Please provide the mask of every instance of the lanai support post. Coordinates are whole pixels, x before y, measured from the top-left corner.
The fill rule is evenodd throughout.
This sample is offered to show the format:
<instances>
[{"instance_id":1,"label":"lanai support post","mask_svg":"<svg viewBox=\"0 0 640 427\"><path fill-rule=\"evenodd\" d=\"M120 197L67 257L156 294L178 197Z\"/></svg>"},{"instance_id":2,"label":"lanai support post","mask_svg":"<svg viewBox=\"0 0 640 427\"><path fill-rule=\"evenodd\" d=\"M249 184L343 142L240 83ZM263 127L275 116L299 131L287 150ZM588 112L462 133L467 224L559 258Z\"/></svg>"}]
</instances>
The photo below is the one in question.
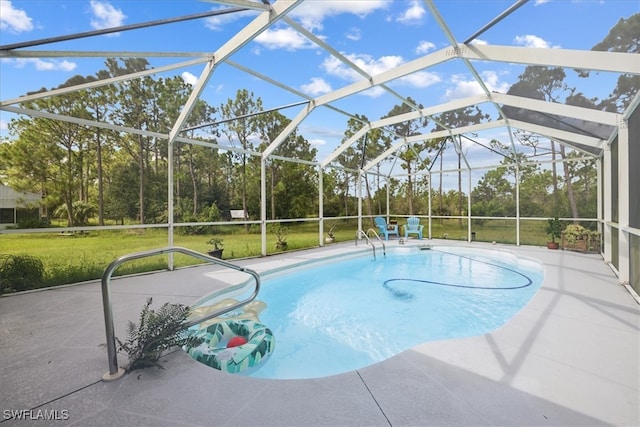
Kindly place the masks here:
<instances>
[{"instance_id":1,"label":"lanai support post","mask_svg":"<svg viewBox=\"0 0 640 427\"><path fill-rule=\"evenodd\" d=\"M324 201L323 180L324 170L322 165L318 165L318 189L319 211L318 213L319 217L319 246L324 246L324 238L323 240L324 232Z\"/></svg>"},{"instance_id":2,"label":"lanai support post","mask_svg":"<svg viewBox=\"0 0 640 427\"><path fill-rule=\"evenodd\" d=\"M266 186L266 168L268 160L267 156L263 155L260 162L261 166L260 174L261 178L260 183L260 187L261 201L260 205L261 245L261 252L262 256L267 256L267 226L266 222L267 216L266 207L267 203Z\"/></svg>"},{"instance_id":3,"label":"lanai support post","mask_svg":"<svg viewBox=\"0 0 640 427\"><path fill-rule=\"evenodd\" d=\"M603 186L601 190L604 196L603 206L604 210L603 232L604 246L604 257L606 263L613 263L612 242L612 235L613 229L611 224L612 216L612 196L611 192L612 186L612 161L611 144L607 143L604 148L603 160L603 170L605 171L602 182Z\"/></svg>"},{"instance_id":4,"label":"lanai support post","mask_svg":"<svg viewBox=\"0 0 640 427\"><path fill-rule=\"evenodd\" d=\"M630 207L629 203L631 187L629 177L629 119L628 116L618 128L618 192L617 196L618 210L618 278L620 284L628 285L630 281L630 237L628 229L630 225L630 217L629 215Z\"/></svg>"}]
</instances>

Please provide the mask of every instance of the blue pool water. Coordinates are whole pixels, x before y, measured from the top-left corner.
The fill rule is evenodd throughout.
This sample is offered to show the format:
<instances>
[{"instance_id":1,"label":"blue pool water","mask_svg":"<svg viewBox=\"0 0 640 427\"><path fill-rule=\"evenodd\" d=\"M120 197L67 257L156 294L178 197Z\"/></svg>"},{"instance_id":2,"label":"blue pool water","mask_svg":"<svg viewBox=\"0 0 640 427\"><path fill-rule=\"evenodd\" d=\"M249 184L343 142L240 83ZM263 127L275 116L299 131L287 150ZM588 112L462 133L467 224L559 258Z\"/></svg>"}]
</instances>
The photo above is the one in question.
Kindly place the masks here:
<instances>
[{"instance_id":1,"label":"blue pool water","mask_svg":"<svg viewBox=\"0 0 640 427\"><path fill-rule=\"evenodd\" d=\"M370 252L364 257L333 261L264 279L257 299L266 303L267 308L259 314L260 321L272 330L276 341L275 350L268 361L250 376L278 379L314 378L338 374L367 366L386 359L423 342L480 335L498 329L523 308L539 288L543 277L542 265L530 260L520 260L507 252L446 247L436 247L430 250L404 248L373 259Z\"/></svg>"}]
</instances>

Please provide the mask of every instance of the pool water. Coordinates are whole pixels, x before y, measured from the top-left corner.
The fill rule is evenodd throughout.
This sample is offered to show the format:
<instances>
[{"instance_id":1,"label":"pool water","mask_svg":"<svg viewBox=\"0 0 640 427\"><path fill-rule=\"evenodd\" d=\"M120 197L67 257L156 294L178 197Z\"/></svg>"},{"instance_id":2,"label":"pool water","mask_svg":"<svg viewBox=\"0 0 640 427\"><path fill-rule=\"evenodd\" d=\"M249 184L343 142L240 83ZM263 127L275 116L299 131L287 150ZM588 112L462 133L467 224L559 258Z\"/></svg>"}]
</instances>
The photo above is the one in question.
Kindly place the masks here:
<instances>
[{"instance_id":1,"label":"pool water","mask_svg":"<svg viewBox=\"0 0 640 427\"><path fill-rule=\"evenodd\" d=\"M317 378L354 370L382 361L423 342L474 336L490 332L503 325L525 306L539 288L543 277L542 265L530 260L519 260L508 252L446 247L436 247L429 250L404 248L373 259L370 252L364 257L340 260L265 278L257 299L266 303L267 307L260 315L260 322L269 327L275 336L275 349L269 360L249 376L262 378L283 379Z\"/></svg>"}]
</instances>

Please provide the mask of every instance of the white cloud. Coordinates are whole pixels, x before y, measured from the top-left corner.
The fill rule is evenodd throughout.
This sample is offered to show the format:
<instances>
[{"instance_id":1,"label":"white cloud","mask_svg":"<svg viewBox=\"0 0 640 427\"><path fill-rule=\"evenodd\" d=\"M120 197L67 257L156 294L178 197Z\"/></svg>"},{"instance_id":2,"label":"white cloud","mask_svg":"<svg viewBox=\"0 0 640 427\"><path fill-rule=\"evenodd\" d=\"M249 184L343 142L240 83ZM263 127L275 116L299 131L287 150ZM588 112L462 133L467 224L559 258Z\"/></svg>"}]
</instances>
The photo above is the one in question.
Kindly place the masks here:
<instances>
[{"instance_id":1,"label":"white cloud","mask_svg":"<svg viewBox=\"0 0 640 427\"><path fill-rule=\"evenodd\" d=\"M405 62L400 56L384 56L377 59L365 54L350 54L345 56L360 68L370 75L375 75L388 70ZM329 74L350 82L360 81L363 77L359 73L347 66L338 59L332 56L326 58L320 66Z\"/></svg>"},{"instance_id":2,"label":"white cloud","mask_svg":"<svg viewBox=\"0 0 640 427\"><path fill-rule=\"evenodd\" d=\"M37 58L18 58L13 61L17 68L23 68L29 65L33 65L36 70L41 71L72 71L78 67L76 63L67 60L59 61L49 60L45 60Z\"/></svg>"},{"instance_id":3,"label":"white cloud","mask_svg":"<svg viewBox=\"0 0 640 427\"><path fill-rule=\"evenodd\" d=\"M425 88L442 81L439 75L435 73L423 71L419 71L401 78L402 79L398 79L397 83L419 88Z\"/></svg>"},{"instance_id":4,"label":"white cloud","mask_svg":"<svg viewBox=\"0 0 640 427\"><path fill-rule=\"evenodd\" d=\"M359 95L365 96L371 98L378 98L385 94L387 92L381 87L377 86L370 89L360 92Z\"/></svg>"},{"instance_id":5,"label":"white cloud","mask_svg":"<svg viewBox=\"0 0 640 427\"><path fill-rule=\"evenodd\" d=\"M309 95L313 95L313 96L327 93L332 90L331 85L323 79L318 77L312 77L310 83L301 86L301 90L305 93Z\"/></svg>"},{"instance_id":6,"label":"white cloud","mask_svg":"<svg viewBox=\"0 0 640 427\"><path fill-rule=\"evenodd\" d=\"M7 0L0 0L0 29L10 31L14 33L18 33L26 31L31 31L33 28L32 19L28 16L24 10L14 8L11 1Z\"/></svg>"},{"instance_id":7,"label":"white cloud","mask_svg":"<svg viewBox=\"0 0 640 427\"><path fill-rule=\"evenodd\" d=\"M486 45L490 44L486 41L481 39L473 39L470 44L475 45Z\"/></svg>"},{"instance_id":8,"label":"white cloud","mask_svg":"<svg viewBox=\"0 0 640 427\"><path fill-rule=\"evenodd\" d=\"M346 38L353 41L357 41L361 39L361 32L359 28L351 28L349 32L345 34Z\"/></svg>"},{"instance_id":9,"label":"white cloud","mask_svg":"<svg viewBox=\"0 0 640 427\"><path fill-rule=\"evenodd\" d=\"M489 91L494 91L502 93L506 93L511 86L508 82L500 81L500 75L495 71L483 71L481 75Z\"/></svg>"},{"instance_id":10,"label":"white cloud","mask_svg":"<svg viewBox=\"0 0 640 427\"><path fill-rule=\"evenodd\" d=\"M535 0L534 5L535 6L536 6L547 3L551 0Z\"/></svg>"},{"instance_id":11,"label":"white cloud","mask_svg":"<svg viewBox=\"0 0 640 427\"><path fill-rule=\"evenodd\" d=\"M392 2L392 0L373 0L369 1L355 0L342 0L338 1L308 1L304 2L298 7L291 11L289 16L301 22L302 25L309 30L321 30L323 27L323 22L325 18L342 14L349 13L363 18L367 15L378 10L387 8Z\"/></svg>"},{"instance_id":12,"label":"white cloud","mask_svg":"<svg viewBox=\"0 0 640 427\"><path fill-rule=\"evenodd\" d=\"M312 125L301 125L300 130L303 134L308 135L314 135L318 141L326 141L326 139L340 139L344 137L344 131L342 128L336 129L321 125L322 126Z\"/></svg>"},{"instance_id":13,"label":"white cloud","mask_svg":"<svg viewBox=\"0 0 640 427\"><path fill-rule=\"evenodd\" d=\"M513 43L527 47L534 48L557 48L560 46L553 46L545 40L537 36L533 35L524 35L520 36L516 36Z\"/></svg>"},{"instance_id":14,"label":"white cloud","mask_svg":"<svg viewBox=\"0 0 640 427\"><path fill-rule=\"evenodd\" d=\"M435 44L431 42L422 40L416 48L416 53L420 55L425 54L435 49Z\"/></svg>"},{"instance_id":15,"label":"white cloud","mask_svg":"<svg viewBox=\"0 0 640 427\"><path fill-rule=\"evenodd\" d=\"M206 28L216 31L221 31L227 25L244 18L251 17L255 17L258 12L254 11L244 11L240 12L236 12L218 15L205 18L204 22ZM225 7L221 7L216 9L221 10L228 9ZM215 8L211 10L215 10Z\"/></svg>"},{"instance_id":16,"label":"white cloud","mask_svg":"<svg viewBox=\"0 0 640 427\"><path fill-rule=\"evenodd\" d=\"M255 42L256 42L268 49L285 49L291 51L302 49L312 49L318 47L292 28L282 28L278 29L265 31L255 38Z\"/></svg>"},{"instance_id":17,"label":"white cloud","mask_svg":"<svg viewBox=\"0 0 640 427\"><path fill-rule=\"evenodd\" d=\"M405 24L417 24L421 22L426 12L425 10L419 2L415 0L413 0L410 7L401 15L395 20L399 22Z\"/></svg>"},{"instance_id":18,"label":"white cloud","mask_svg":"<svg viewBox=\"0 0 640 427\"><path fill-rule=\"evenodd\" d=\"M344 55L360 68L370 75L374 76L389 70L398 66L405 62L401 56L384 56L377 59L365 54ZM352 83L363 79L363 76L334 57L327 57L321 65L328 74ZM420 71L396 80L391 84L422 88L429 86L440 81L440 77L434 73L424 71ZM385 93L384 89L379 87L375 87L360 93L363 95L371 97L378 97Z\"/></svg>"},{"instance_id":19,"label":"white cloud","mask_svg":"<svg viewBox=\"0 0 640 427\"><path fill-rule=\"evenodd\" d=\"M326 141L325 140L316 138L317 139L310 139L309 142L312 145L317 146L321 146L326 145Z\"/></svg>"},{"instance_id":20,"label":"white cloud","mask_svg":"<svg viewBox=\"0 0 640 427\"><path fill-rule=\"evenodd\" d=\"M117 27L123 25L126 16L121 10L117 9L107 2L103 2L94 0L90 2L92 12L94 16L90 23L93 29L103 29Z\"/></svg>"},{"instance_id":21,"label":"white cloud","mask_svg":"<svg viewBox=\"0 0 640 427\"><path fill-rule=\"evenodd\" d=\"M445 100L451 100L463 98L476 95L483 93L482 88L478 82L474 79L465 80L465 77L461 75L453 75L451 78L451 82L453 83L453 87L447 89L444 96ZM488 90L504 93L508 90L510 86L508 83L500 81L499 75L494 71L483 71L481 76Z\"/></svg>"},{"instance_id":22,"label":"white cloud","mask_svg":"<svg viewBox=\"0 0 640 427\"><path fill-rule=\"evenodd\" d=\"M478 152L479 151L486 151L486 148L481 146L476 143L477 142L486 146L490 146L491 139L483 137L477 137L471 136L472 141L466 138L461 138L461 142L463 153L467 153L470 151Z\"/></svg>"},{"instance_id":23,"label":"white cloud","mask_svg":"<svg viewBox=\"0 0 640 427\"><path fill-rule=\"evenodd\" d=\"M193 86L197 83L198 79L196 76L189 72L183 72L181 75L181 77L186 83L191 85Z\"/></svg>"}]
</instances>

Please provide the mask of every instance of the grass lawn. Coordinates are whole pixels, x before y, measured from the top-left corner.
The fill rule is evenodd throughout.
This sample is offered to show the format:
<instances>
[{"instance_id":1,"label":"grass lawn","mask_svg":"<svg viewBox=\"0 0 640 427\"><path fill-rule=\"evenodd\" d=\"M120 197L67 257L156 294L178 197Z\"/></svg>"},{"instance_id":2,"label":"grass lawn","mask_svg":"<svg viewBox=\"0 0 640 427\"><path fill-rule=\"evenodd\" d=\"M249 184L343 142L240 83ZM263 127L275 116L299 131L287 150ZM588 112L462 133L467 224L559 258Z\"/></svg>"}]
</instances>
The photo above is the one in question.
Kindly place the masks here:
<instances>
[{"instance_id":1,"label":"grass lawn","mask_svg":"<svg viewBox=\"0 0 640 427\"><path fill-rule=\"evenodd\" d=\"M158 228L149 229L94 231L83 234L38 233L6 234L0 236L0 254L27 255L40 259L44 265L44 277L42 282L32 288L61 285L100 278L108 265L118 257L130 253L160 248L168 246L167 230ZM218 226L215 236L223 239L224 248L223 259L235 259L259 256L261 252L261 236L255 229L248 231L241 225ZM487 220L480 223L474 220L473 227L477 241L508 243L516 244L515 220ZM309 248L318 246L318 225L314 222L284 224L288 229L287 250ZM467 240L467 222L450 219L434 219L432 223L432 238L443 238L446 232L448 240ZM167 254L124 263L117 271L116 275L128 274L165 269L167 265ZM545 245L547 238L544 232L545 225L544 221L521 221L521 243L529 245ZM213 235L188 235L175 233L174 245L205 253L210 248L207 242ZM325 223L325 232L336 223L335 237L337 242L354 240L357 223L353 220L332 220ZM199 260L176 253L174 260L176 268L200 263ZM275 249L276 235L271 231L267 237L267 250L269 254L282 251ZM428 236L428 225L425 219L424 237ZM364 231L373 226L363 224ZM399 219L400 225L405 221Z\"/></svg>"}]
</instances>

